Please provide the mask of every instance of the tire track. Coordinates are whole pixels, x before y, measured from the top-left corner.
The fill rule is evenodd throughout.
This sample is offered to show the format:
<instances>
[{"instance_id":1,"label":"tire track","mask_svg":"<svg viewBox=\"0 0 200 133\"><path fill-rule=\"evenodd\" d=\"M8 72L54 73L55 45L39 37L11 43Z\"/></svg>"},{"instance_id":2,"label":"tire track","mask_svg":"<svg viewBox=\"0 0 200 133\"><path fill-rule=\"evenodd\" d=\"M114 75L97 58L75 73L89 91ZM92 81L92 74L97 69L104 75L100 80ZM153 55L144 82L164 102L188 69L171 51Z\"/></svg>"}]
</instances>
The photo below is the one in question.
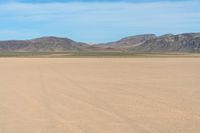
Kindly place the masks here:
<instances>
[{"instance_id":1,"label":"tire track","mask_svg":"<svg viewBox=\"0 0 200 133\"><path fill-rule=\"evenodd\" d=\"M133 128L133 126L137 127L137 132L148 132L150 130L152 131L152 129L148 129L148 127L146 127L143 125L133 121L133 120L123 115L112 109L112 108L113 107L108 104L102 99L98 97L92 97L98 100L98 103L104 103L98 106L94 104L83 99L80 99L80 97L69 96L69 93L67 97L70 97L75 100L87 105L91 106L93 108L103 112L104 113L115 117L124 123L126 123L131 128ZM62 79L64 78L65 80L61 83L62 85L68 83L72 84L76 90L73 91L80 92L87 94L86 95L94 96L91 93L90 89L82 85L76 81L73 80L62 73L58 72L56 69L51 66L48 67L53 70L52 73L53 71L55 76L56 74L58 79L62 77ZM159 131L156 131L154 128L154 133L157 132L159 133ZM63 80L59 80L57 81L61 81ZM136 130L135 127L134 130ZM77 90L78 89L80 90Z\"/></svg>"},{"instance_id":2,"label":"tire track","mask_svg":"<svg viewBox=\"0 0 200 133\"><path fill-rule=\"evenodd\" d=\"M64 123L59 120L60 119L65 120L61 117L60 116L57 120L56 116L59 116L54 110L54 109L50 103L52 101L47 97L50 96L50 92L49 94L47 88L44 75L45 73L44 74L44 69L40 68L38 68L39 73L39 77L41 86L41 96L43 104L46 109L45 108L46 112L46 118L49 118L50 121L47 121L51 123L50 124L48 128L52 133L59 133L61 132L58 132L59 128L59 126L60 124L57 126L55 126L59 123L62 123L62 124ZM65 124L68 128L67 130L71 131L69 132L72 133L83 133L80 129L76 127L69 123L70 122L64 121L68 124L67 125ZM75 128L76 132L73 131ZM70 127L75 127L73 128Z\"/></svg>"}]
</instances>

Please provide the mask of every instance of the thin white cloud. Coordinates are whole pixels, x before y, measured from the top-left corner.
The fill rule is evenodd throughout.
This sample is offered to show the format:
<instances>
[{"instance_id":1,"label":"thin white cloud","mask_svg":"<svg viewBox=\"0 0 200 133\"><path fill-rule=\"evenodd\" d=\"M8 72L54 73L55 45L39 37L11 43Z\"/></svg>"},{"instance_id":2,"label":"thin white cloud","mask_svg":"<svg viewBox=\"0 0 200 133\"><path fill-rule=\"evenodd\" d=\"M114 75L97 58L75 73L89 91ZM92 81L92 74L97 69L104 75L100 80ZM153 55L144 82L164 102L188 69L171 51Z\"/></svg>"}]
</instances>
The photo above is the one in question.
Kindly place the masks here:
<instances>
[{"instance_id":1,"label":"thin white cloud","mask_svg":"<svg viewBox=\"0 0 200 133\"><path fill-rule=\"evenodd\" d=\"M43 4L39 3L35 4L25 3L17 3L13 2L4 4L0 4L0 21L6 26L2 27L0 25L0 29L6 27L13 30L14 29L26 28L31 31L35 31L34 28L41 28L36 31L41 32L53 33L64 35L65 33L73 38L84 41L89 40L89 37L92 36L95 42L95 35L97 41L105 39L106 42L109 38L106 37L111 35L111 39L114 38L113 33L114 33L116 37L121 36L125 36L131 34L145 33L150 32L159 33L174 32L187 32L190 28L192 33L195 30L200 30L200 28L195 28L196 26L200 27L200 9L199 8L200 2L196 1L185 1L183 2L166 2L144 3L129 3L123 2L111 3L107 2L99 3L84 3L80 2L72 3L47 3ZM13 23L20 24L15 26ZM83 35L83 37L79 36Z\"/></svg>"}]
</instances>

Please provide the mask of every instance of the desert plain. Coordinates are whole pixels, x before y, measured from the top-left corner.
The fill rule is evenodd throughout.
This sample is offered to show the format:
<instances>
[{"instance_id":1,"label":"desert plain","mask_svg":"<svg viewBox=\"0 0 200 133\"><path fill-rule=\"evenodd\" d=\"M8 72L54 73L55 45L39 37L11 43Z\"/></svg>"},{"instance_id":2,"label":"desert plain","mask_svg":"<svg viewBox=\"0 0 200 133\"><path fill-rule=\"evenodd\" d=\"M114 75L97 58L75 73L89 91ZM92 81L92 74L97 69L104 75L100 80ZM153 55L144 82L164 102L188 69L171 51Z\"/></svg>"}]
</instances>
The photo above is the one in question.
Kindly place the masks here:
<instances>
[{"instance_id":1,"label":"desert plain","mask_svg":"<svg viewBox=\"0 0 200 133\"><path fill-rule=\"evenodd\" d=\"M200 133L200 58L160 58L155 58L0 58L0 133Z\"/></svg>"}]
</instances>

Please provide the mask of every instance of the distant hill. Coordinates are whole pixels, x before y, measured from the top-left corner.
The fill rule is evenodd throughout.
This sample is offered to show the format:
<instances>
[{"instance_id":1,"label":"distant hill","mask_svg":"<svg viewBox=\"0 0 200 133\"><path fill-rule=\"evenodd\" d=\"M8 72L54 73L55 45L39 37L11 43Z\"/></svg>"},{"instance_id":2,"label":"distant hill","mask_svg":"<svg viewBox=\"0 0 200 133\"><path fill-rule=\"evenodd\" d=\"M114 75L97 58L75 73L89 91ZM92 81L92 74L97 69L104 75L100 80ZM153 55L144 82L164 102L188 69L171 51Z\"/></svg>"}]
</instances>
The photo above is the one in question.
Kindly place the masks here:
<instances>
[{"instance_id":1,"label":"distant hill","mask_svg":"<svg viewBox=\"0 0 200 133\"><path fill-rule=\"evenodd\" d=\"M113 48L131 52L142 53L164 53L162 52L171 53L200 53L200 33L186 33L182 34L175 35L171 34L167 34L162 36L156 36L152 34L132 36L132 37L125 38L115 42L105 44L101 44L98 46L105 47L111 47Z\"/></svg>"},{"instance_id":2,"label":"distant hill","mask_svg":"<svg viewBox=\"0 0 200 133\"><path fill-rule=\"evenodd\" d=\"M67 38L53 37L43 37L30 40L16 40L0 41L0 52L82 52L80 51L87 52L95 52L99 51L104 52L114 52L119 51L123 52L146 53L200 53L200 33L186 33L182 34L175 35L171 34L167 34L162 36L157 36L153 34L149 34L139 35L127 37L115 42L106 43L102 44L90 45L86 43L78 42L72 40Z\"/></svg>"},{"instance_id":3,"label":"distant hill","mask_svg":"<svg viewBox=\"0 0 200 133\"><path fill-rule=\"evenodd\" d=\"M158 37L154 39L149 40L139 46L132 49L128 49L131 51L140 52L170 52L187 53L199 53L200 51L200 34L198 33L185 33L187 34L183 34L175 35L169 34Z\"/></svg>"},{"instance_id":4,"label":"distant hill","mask_svg":"<svg viewBox=\"0 0 200 133\"><path fill-rule=\"evenodd\" d=\"M114 42L106 43L97 45L102 47L106 48L105 47L115 48L123 50L127 50L131 48L133 48L142 44L148 40L156 38L156 35L152 34L144 34L144 35L128 36L130 37L122 38L121 40Z\"/></svg>"},{"instance_id":5,"label":"distant hill","mask_svg":"<svg viewBox=\"0 0 200 133\"><path fill-rule=\"evenodd\" d=\"M51 37L43 37L39 38L30 40L18 40L4 41L0 41L0 51L3 52L60 52L71 51L69 52L76 51L82 51L87 50L90 46L87 44L73 41L73 40L67 38Z\"/></svg>"}]
</instances>

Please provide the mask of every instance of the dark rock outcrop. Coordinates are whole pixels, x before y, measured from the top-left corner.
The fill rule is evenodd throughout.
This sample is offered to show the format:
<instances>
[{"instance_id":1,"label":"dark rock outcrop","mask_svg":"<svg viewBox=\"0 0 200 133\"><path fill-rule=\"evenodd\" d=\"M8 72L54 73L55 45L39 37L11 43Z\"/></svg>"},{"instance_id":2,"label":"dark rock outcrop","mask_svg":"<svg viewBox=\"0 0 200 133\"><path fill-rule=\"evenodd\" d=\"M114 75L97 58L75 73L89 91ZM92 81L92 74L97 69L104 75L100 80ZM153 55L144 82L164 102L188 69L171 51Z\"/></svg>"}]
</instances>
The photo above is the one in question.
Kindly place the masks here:
<instances>
[{"instance_id":1,"label":"dark rock outcrop","mask_svg":"<svg viewBox=\"0 0 200 133\"><path fill-rule=\"evenodd\" d=\"M109 43L105 44L101 44L98 46L107 47L111 47L115 49L119 49L123 51L126 51L138 53L200 53L200 33L186 33L182 34L175 35L171 34L167 34L162 36L156 36L152 34L142 35L134 36L122 39L116 42Z\"/></svg>"}]
</instances>

